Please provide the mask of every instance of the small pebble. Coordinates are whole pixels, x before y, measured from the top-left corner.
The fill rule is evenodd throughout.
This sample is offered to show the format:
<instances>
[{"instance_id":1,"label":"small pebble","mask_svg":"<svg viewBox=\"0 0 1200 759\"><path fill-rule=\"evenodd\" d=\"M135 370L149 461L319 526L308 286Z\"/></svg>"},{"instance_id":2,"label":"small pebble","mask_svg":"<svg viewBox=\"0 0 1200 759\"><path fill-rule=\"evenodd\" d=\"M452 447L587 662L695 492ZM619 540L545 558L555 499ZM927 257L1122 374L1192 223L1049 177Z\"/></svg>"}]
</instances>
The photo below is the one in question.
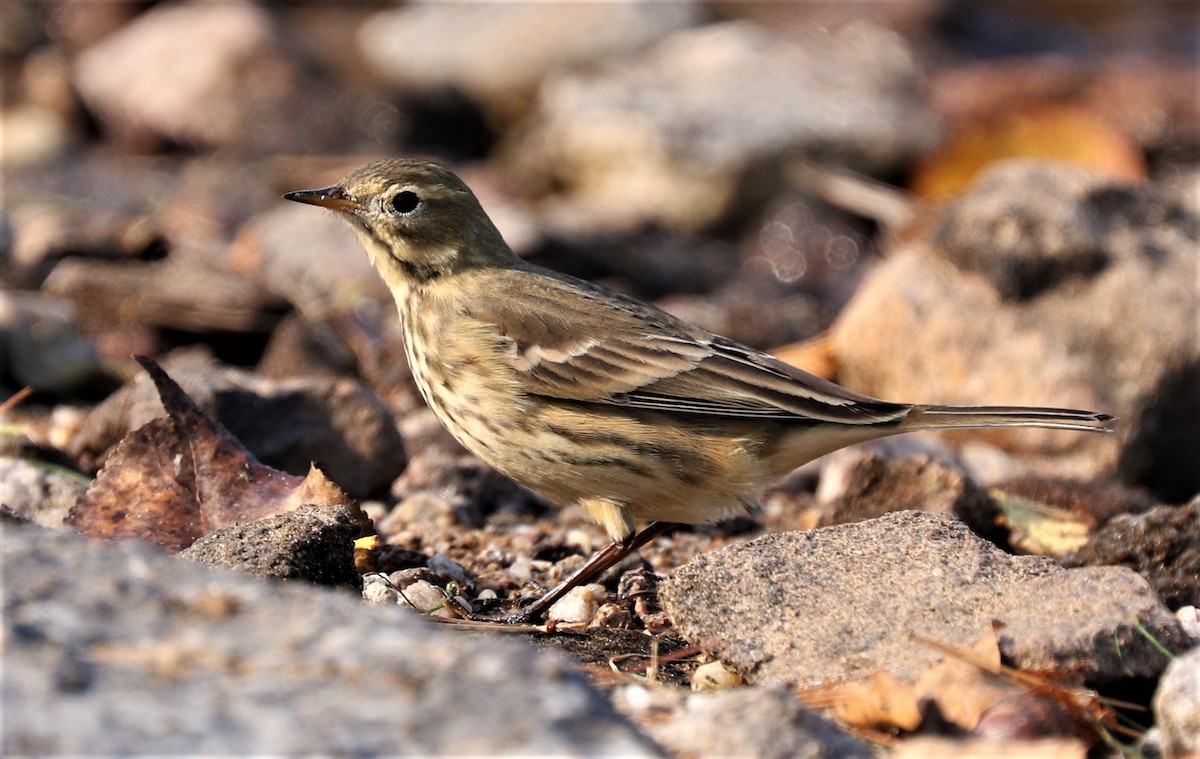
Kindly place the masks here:
<instances>
[{"instance_id":1,"label":"small pebble","mask_svg":"<svg viewBox=\"0 0 1200 759\"><path fill-rule=\"evenodd\" d=\"M400 603L400 596L398 590L382 576L377 574L364 575L362 595L365 602L369 605L375 606L392 605Z\"/></svg>"},{"instance_id":2,"label":"small pebble","mask_svg":"<svg viewBox=\"0 0 1200 759\"><path fill-rule=\"evenodd\" d=\"M508 572L513 578L522 583L527 582L532 579L532 561L526 556L518 556L516 560L508 567Z\"/></svg>"},{"instance_id":3,"label":"small pebble","mask_svg":"<svg viewBox=\"0 0 1200 759\"><path fill-rule=\"evenodd\" d=\"M595 583L575 588L549 608L546 620L560 623L587 624L595 617L600 604L608 595L603 586Z\"/></svg>"},{"instance_id":4,"label":"small pebble","mask_svg":"<svg viewBox=\"0 0 1200 759\"><path fill-rule=\"evenodd\" d=\"M1187 605L1181 607L1176 611L1176 615L1185 633L1194 641L1200 642L1200 611L1194 606Z\"/></svg>"},{"instance_id":5,"label":"small pebble","mask_svg":"<svg viewBox=\"0 0 1200 759\"><path fill-rule=\"evenodd\" d=\"M444 554L438 553L428 559L427 566L430 572L442 579L454 581L464 588L472 588L474 584L464 568Z\"/></svg>"},{"instance_id":6,"label":"small pebble","mask_svg":"<svg viewBox=\"0 0 1200 759\"><path fill-rule=\"evenodd\" d=\"M594 627L629 629L632 625L632 615L625 605L609 602L599 607L589 626Z\"/></svg>"},{"instance_id":7,"label":"small pebble","mask_svg":"<svg viewBox=\"0 0 1200 759\"><path fill-rule=\"evenodd\" d=\"M457 618L457 616L445 595L434 585L424 580L419 580L402 588L400 604L405 605L410 605L422 614L434 617L450 619Z\"/></svg>"},{"instance_id":8,"label":"small pebble","mask_svg":"<svg viewBox=\"0 0 1200 759\"><path fill-rule=\"evenodd\" d=\"M717 660L700 665L694 672L691 679L691 689L698 692L703 691L713 691L722 690L740 685L744 682L744 678L738 673L728 668L723 662Z\"/></svg>"}]
</instances>

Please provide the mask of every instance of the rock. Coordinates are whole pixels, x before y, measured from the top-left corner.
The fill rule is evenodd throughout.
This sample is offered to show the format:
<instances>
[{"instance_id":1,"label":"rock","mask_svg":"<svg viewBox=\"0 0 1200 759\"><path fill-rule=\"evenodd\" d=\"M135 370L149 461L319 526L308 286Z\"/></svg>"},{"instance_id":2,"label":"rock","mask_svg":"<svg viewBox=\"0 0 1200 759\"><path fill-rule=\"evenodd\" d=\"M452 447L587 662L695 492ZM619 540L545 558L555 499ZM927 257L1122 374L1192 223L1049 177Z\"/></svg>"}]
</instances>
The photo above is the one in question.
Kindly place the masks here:
<instances>
[{"instance_id":1,"label":"rock","mask_svg":"<svg viewBox=\"0 0 1200 759\"><path fill-rule=\"evenodd\" d=\"M21 385L48 392L65 392L82 388L104 373L93 342L78 328L75 308L69 301L47 297L34 293L0 291L0 356L4 361L5 372L9 374Z\"/></svg>"},{"instance_id":2,"label":"rock","mask_svg":"<svg viewBox=\"0 0 1200 759\"><path fill-rule=\"evenodd\" d=\"M72 506L87 489L88 479L72 472L39 461L0 455L0 505L38 525L54 528L61 527Z\"/></svg>"},{"instance_id":3,"label":"rock","mask_svg":"<svg viewBox=\"0 0 1200 759\"><path fill-rule=\"evenodd\" d=\"M1166 605L1172 608L1188 605L1200 605L1200 496L1184 507L1158 506L1144 513L1116 515L1090 536L1086 545L1066 558L1064 562L1067 566L1101 566L1116 565L1128 567L1144 577Z\"/></svg>"},{"instance_id":4,"label":"rock","mask_svg":"<svg viewBox=\"0 0 1200 759\"><path fill-rule=\"evenodd\" d=\"M1176 610L1176 615L1185 632L1195 642L1200 643L1200 609L1194 606L1182 606Z\"/></svg>"},{"instance_id":5,"label":"rock","mask_svg":"<svg viewBox=\"0 0 1200 759\"><path fill-rule=\"evenodd\" d=\"M164 260L142 263L117 262L73 257L59 262L45 279L42 292L74 301L83 323L105 325L144 325L200 333L217 332L266 333L276 324L287 303L246 278L218 267L182 257L173 256Z\"/></svg>"},{"instance_id":6,"label":"rock","mask_svg":"<svg viewBox=\"0 0 1200 759\"><path fill-rule=\"evenodd\" d=\"M604 58L627 56L676 29L696 24L701 14L697 3L691 2L605 5L568 3L545 6L521 4L464 4L419 1L373 15L362 25L358 44L367 63L396 90L409 94L432 94L454 89L476 100L491 116L510 120L523 111L536 88L547 73L588 64Z\"/></svg>"},{"instance_id":7,"label":"rock","mask_svg":"<svg viewBox=\"0 0 1200 759\"><path fill-rule=\"evenodd\" d=\"M728 668L722 661L716 660L708 662L697 667L692 676L691 687L693 691L715 691L724 690L744 684L744 678L738 673Z\"/></svg>"},{"instance_id":8,"label":"rock","mask_svg":"<svg viewBox=\"0 0 1200 759\"><path fill-rule=\"evenodd\" d=\"M246 155L256 152L314 152L319 148L361 149L364 142L378 147L394 138L399 123L379 118L380 114L348 87L338 88L321 80L286 47L281 30L268 10L247 0L228 0L217 4L193 0L152 7L109 36L83 51L76 60L74 81L84 102L110 131L133 146L154 147L162 143L204 148L230 148ZM362 118L330 119L328 113L358 113Z\"/></svg>"},{"instance_id":9,"label":"rock","mask_svg":"<svg viewBox=\"0 0 1200 759\"><path fill-rule=\"evenodd\" d=\"M88 542L68 533L0 526L4 576L4 753L130 754L135 753L237 754L478 755L506 754L660 756L652 744L633 729L560 655L536 651L516 640L461 636L394 609L366 608L357 597L304 585L269 582L173 560L141 544Z\"/></svg>"},{"instance_id":10,"label":"rock","mask_svg":"<svg viewBox=\"0 0 1200 759\"><path fill-rule=\"evenodd\" d=\"M605 223L628 229L648 221L687 231L708 228L741 205L757 203L779 184L779 161L795 156L835 162L871 174L895 168L937 139L935 121L918 96L917 69L909 50L895 33L867 24L849 25L836 32L784 38L749 22L729 22L676 32L643 53L619 58L584 72L563 74L547 80L539 92L537 108L509 147L511 163L523 186L535 193L562 188Z\"/></svg>"},{"instance_id":11,"label":"rock","mask_svg":"<svg viewBox=\"0 0 1200 759\"><path fill-rule=\"evenodd\" d=\"M4 155L6 166L36 165L65 155L77 139L69 125L50 109L34 105L27 105L0 109L0 128L5 136Z\"/></svg>"},{"instance_id":12,"label":"rock","mask_svg":"<svg viewBox=\"0 0 1200 759\"><path fill-rule=\"evenodd\" d=\"M814 759L868 758L875 755L868 745L842 731L836 724L806 707L784 688L744 687L718 692L691 695L682 714L672 720L651 722L650 735L674 756L751 756L767 758L802 757Z\"/></svg>"},{"instance_id":13,"label":"rock","mask_svg":"<svg viewBox=\"0 0 1200 759\"><path fill-rule=\"evenodd\" d=\"M445 619L451 619L459 617L450 606L445 594L436 586L426 580L419 580L399 587L397 604L411 607L418 613L431 617Z\"/></svg>"},{"instance_id":14,"label":"rock","mask_svg":"<svg viewBox=\"0 0 1200 759\"><path fill-rule=\"evenodd\" d=\"M725 640L715 653L753 682L779 682L808 687L885 670L902 679L911 679L943 655L910 636L914 632L963 651L996 620L1005 623L998 640L1005 660L1020 668L1078 672L1097 685L1131 676L1152 677L1164 669L1167 659L1138 631L1143 628L1169 651L1182 649L1183 633L1176 618L1160 603L1143 579L1125 568L1062 569L1048 558L1008 556L948 515L900 511L873 520L803 532L766 535L748 543L718 549L675 571L661 588L664 605L682 636L701 646Z\"/></svg>"},{"instance_id":15,"label":"rock","mask_svg":"<svg viewBox=\"0 0 1200 759\"><path fill-rule=\"evenodd\" d=\"M363 599L370 606L388 606L404 603L399 590L382 575L377 573L373 573L363 577Z\"/></svg>"},{"instance_id":16,"label":"rock","mask_svg":"<svg viewBox=\"0 0 1200 759\"><path fill-rule=\"evenodd\" d=\"M1200 399L1193 391L1200 376L1200 345L1195 338L1200 220L1176 193L1152 186L1122 187L1068 165L1021 161L998 164L963 195L936 214L868 276L831 331L842 382L864 393L896 400L941 403L1043 405L1097 409L1121 418L1118 436L1084 435L1045 430L989 431L978 435L1012 449L1060 454L1057 461L1039 465L1049 474L1074 475L1084 479L1119 465L1124 482L1147 486L1163 500L1179 502L1200 491L1200 474L1190 453L1200 446Z\"/></svg>"},{"instance_id":17,"label":"rock","mask_svg":"<svg viewBox=\"0 0 1200 759\"><path fill-rule=\"evenodd\" d=\"M31 288L40 285L59 259L74 255L105 259L128 260L153 257L164 247L161 234L151 219L143 215L125 213L97 207L90 203L65 206L61 204L26 202L13 211L14 240L10 252L12 268L9 274Z\"/></svg>"},{"instance_id":18,"label":"rock","mask_svg":"<svg viewBox=\"0 0 1200 759\"><path fill-rule=\"evenodd\" d=\"M831 503L846 497L856 471L866 457L883 460L893 460L907 458L924 458L941 466L958 471L963 471L963 465L953 448L947 444L943 438L935 434L918 433L884 438L835 451L819 459L819 479L815 496L822 502Z\"/></svg>"},{"instance_id":19,"label":"rock","mask_svg":"<svg viewBox=\"0 0 1200 759\"><path fill-rule=\"evenodd\" d=\"M547 610L546 618L548 622L561 622L571 624L588 624L594 619L600 606L607 599L608 594L603 585L594 583L572 589L567 595L560 599Z\"/></svg>"},{"instance_id":20,"label":"rock","mask_svg":"<svg viewBox=\"0 0 1200 759\"><path fill-rule=\"evenodd\" d=\"M280 99L279 85L264 77L268 72L279 77L276 32L268 13L251 3L239 0L215 5L186 2L147 11L118 32L88 49L77 59L76 84L88 105L115 131L150 131L178 143L211 146L234 144L245 134L246 97L256 84L264 105Z\"/></svg>"},{"instance_id":21,"label":"rock","mask_svg":"<svg viewBox=\"0 0 1200 759\"><path fill-rule=\"evenodd\" d=\"M1152 702L1156 727L1160 730L1165 757L1182 757L1200 755L1200 648L1195 648L1176 659L1168 667L1160 680Z\"/></svg>"},{"instance_id":22,"label":"rock","mask_svg":"<svg viewBox=\"0 0 1200 759\"><path fill-rule=\"evenodd\" d=\"M455 523L480 527L490 517L501 511L508 511L535 518L557 510L554 505L534 492L514 482L471 455L450 453L438 448L414 454L404 472L393 484L391 493L400 505L378 526L383 535L413 523L437 521L444 525Z\"/></svg>"},{"instance_id":23,"label":"rock","mask_svg":"<svg viewBox=\"0 0 1200 759\"><path fill-rule=\"evenodd\" d=\"M324 320L312 324L299 312L294 312L283 318L272 334L255 369L256 373L265 379L282 380L298 377L331 377L353 375L356 368L354 355L338 333L334 324Z\"/></svg>"},{"instance_id":24,"label":"rock","mask_svg":"<svg viewBox=\"0 0 1200 759\"><path fill-rule=\"evenodd\" d=\"M232 268L253 278L267 289L296 303L305 304L318 295L331 301L344 301L350 297L360 298L366 295L382 300L390 294L348 226L331 215L314 213L312 209L296 203L285 203L256 216L239 231L231 250Z\"/></svg>"},{"instance_id":25,"label":"rock","mask_svg":"<svg viewBox=\"0 0 1200 759\"><path fill-rule=\"evenodd\" d=\"M822 520L821 526L859 521L898 511L920 511L950 514L967 524L973 532L994 542L1003 539L1003 533L997 528L998 507L994 499L962 472L926 456L913 456L897 459L890 459L875 455L862 456L849 472L846 490L829 508Z\"/></svg>"},{"instance_id":26,"label":"rock","mask_svg":"<svg viewBox=\"0 0 1200 759\"><path fill-rule=\"evenodd\" d=\"M317 463L326 475L350 494L361 498L385 490L405 467L406 459L402 440L391 414L364 385L347 378L321 378L268 381L236 368L212 365L176 368L168 361L165 368L204 411L221 424L264 464L295 474L306 475L312 463ZM147 378L141 375L96 407L72 443L70 452L91 467L98 465L121 437L164 413L155 390Z\"/></svg>"},{"instance_id":27,"label":"rock","mask_svg":"<svg viewBox=\"0 0 1200 759\"><path fill-rule=\"evenodd\" d=\"M354 565L353 542L362 529L349 510L341 506L307 505L283 514L210 531L178 554L182 558L212 566L227 567L261 578L300 580L316 584L360 588L363 582Z\"/></svg>"}]
</instances>

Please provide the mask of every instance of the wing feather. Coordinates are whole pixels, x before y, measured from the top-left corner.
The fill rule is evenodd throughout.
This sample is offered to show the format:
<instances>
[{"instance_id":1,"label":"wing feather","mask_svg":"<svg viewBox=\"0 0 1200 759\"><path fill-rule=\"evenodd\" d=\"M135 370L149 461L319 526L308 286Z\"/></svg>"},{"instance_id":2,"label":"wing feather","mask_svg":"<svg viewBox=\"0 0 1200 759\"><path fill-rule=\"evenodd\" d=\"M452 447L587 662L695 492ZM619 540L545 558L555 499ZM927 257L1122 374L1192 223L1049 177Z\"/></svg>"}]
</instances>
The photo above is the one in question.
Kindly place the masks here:
<instances>
[{"instance_id":1,"label":"wing feather","mask_svg":"<svg viewBox=\"0 0 1200 759\"><path fill-rule=\"evenodd\" d=\"M691 326L660 310L578 280L566 281L533 269L513 272L520 297L492 299L472 309L471 317L495 325L512 353L513 365L530 393L554 398L666 412L794 421L866 424L903 419L911 407L862 396L782 362L772 356Z\"/></svg>"}]
</instances>

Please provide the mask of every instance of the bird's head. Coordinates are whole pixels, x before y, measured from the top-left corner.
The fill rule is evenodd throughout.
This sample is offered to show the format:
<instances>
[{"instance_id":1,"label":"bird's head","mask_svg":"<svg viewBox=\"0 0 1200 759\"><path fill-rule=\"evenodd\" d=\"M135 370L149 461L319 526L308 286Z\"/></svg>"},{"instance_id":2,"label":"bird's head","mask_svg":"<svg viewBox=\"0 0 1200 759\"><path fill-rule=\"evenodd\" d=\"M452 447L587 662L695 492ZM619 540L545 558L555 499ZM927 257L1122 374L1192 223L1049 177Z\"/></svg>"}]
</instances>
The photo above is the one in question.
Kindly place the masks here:
<instances>
[{"instance_id":1,"label":"bird's head","mask_svg":"<svg viewBox=\"0 0 1200 759\"><path fill-rule=\"evenodd\" d=\"M407 289L439 277L479 266L508 265L517 260L466 184L453 173L437 165L411 158L379 161L356 170L331 187L285 193L284 198L333 210L349 223L361 241L376 268L391 287Z\"/></svg>"}]
</instances>

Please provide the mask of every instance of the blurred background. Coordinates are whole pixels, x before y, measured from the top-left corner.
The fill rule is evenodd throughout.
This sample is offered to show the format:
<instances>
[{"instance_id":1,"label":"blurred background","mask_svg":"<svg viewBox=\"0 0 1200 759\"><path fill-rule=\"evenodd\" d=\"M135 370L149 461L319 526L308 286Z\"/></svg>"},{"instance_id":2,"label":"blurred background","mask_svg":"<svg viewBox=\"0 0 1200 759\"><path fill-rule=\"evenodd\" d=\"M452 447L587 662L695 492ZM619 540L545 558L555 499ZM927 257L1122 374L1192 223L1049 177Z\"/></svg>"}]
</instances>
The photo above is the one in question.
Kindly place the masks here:
<instances>
[{"instance_id":1,"label":"blurred background","mask_svg":"<svg viewBox=\"0 0 1200 759\"><path fill-rule=\"evenodd\" d=\"M1056 470L1088 477L1110 472L1178 503L1200 490L1195 293L1200 134L1197 64L1200 30L1194 3L1115 0L1100 3L924 0L879 2L551 2L545 3L6 0L0 7L2 197L0 204L0 400L29 385L37 435L76 452L87 411L135 372L131 353L225 362L271 378L357 375L400 417L421 409L403 363L394 309L353 237L330 215L279 200L287 190L325 186L372 159L403 154L445 161L473 187L515 250L530 260L656 301L676 314L866 392L909 401L1058 404L1110 410L1126 420L1120 442L1033 431L995 438L995 446L1063 455Z\"/></svg>"}]
</instances>

